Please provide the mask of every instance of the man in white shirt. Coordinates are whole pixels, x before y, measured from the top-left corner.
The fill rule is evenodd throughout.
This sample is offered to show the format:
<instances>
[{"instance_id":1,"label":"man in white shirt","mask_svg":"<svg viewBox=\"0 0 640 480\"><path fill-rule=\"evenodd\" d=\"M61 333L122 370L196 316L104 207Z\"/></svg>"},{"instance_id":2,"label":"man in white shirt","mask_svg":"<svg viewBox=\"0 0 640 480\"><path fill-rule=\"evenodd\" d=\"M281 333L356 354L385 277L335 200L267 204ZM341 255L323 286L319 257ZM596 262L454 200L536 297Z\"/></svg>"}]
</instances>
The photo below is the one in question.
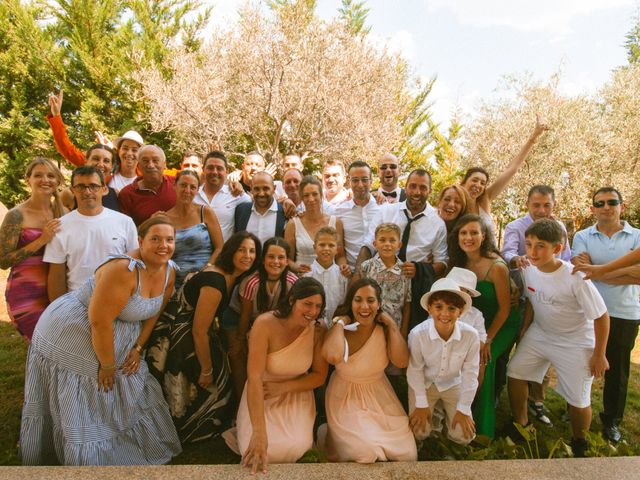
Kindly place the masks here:
<instances>
[{"instance_id":1,"label":"man in white shirt","mask_svg":"<svg viewBox=\"0 0 640 480\"><path fill-rule=\"evenodd\" d=\"M349 197L349 193L345 186L346 179L344 166L342 162L337 160L330 160L325 162L322 169L322 174L324 198L328 206L332 208L347 200Z\"/></svg>"},{"instance_id":2,"label":"man in white shirt","mask_svg":"<svg viewBox=\"0 0 640 480\"><path fill-rule=\"evenodd\" d=\"M256 235L260 240L262 244L268 239L275 236L284 237L284 230L286 223L286 219L282 205L277 202L275 198L275 188L273 179L269 173L263 171L256 173L253 177L251 191L253 198L253 202L240 204L236 207L235 216L235 231L246 230Z\"/></svg>"},{"instance_id":3,"label":"man in white shirt","mask_svg":"<svg viewBox=\"0 0 640 480\"><path fill-rule=\"evenodd\" d=\"M344 245L348 265L353 269L356 265L361 247L363 246L368 233L371 229L371 225L376 222L376 218L379 217L380 207L370 192L371 186L371 169L366 162L358 160L349 165L348 174L353 192L353 198L338 205L334 211L335 216L342 221L344 230ZM376 231L374 226L372 232Z\"/></svg>"},{"instance_id":4,"label":"man in white shirt","mask_svg":"<svg viewBox=\"0 0 640 480\"><path fill-rule=\"evenodd\" d=\"M78 205L77 209L62 217L60 229L46 247L43 261L50 264L47 284L49 300L52 301L69 291L75 290L89 278L100 264L111 254L122 254L138 248L138 238L135 225L130 217L103 207L101 198L107 191L102 173L92 166L82 166L73 171L71 181L71 189Z\"/></svg>"},{"instance_id":5,"label":"man in white shirt","mask_svg":"<svg viewBox=\"0 0 640 480\"><path fill-rule=\"evenodd\" d=\"M203 169L204 180L194 200L195 204L208 206L214 210L221 228L224 241L228 240L234 232L234 216L237 205L251 201L251 197L243 191L238 195L232 194L227 183L228 162L223 152L215 150L208 153L204 160Z\"/></svg>"}]
</instances>

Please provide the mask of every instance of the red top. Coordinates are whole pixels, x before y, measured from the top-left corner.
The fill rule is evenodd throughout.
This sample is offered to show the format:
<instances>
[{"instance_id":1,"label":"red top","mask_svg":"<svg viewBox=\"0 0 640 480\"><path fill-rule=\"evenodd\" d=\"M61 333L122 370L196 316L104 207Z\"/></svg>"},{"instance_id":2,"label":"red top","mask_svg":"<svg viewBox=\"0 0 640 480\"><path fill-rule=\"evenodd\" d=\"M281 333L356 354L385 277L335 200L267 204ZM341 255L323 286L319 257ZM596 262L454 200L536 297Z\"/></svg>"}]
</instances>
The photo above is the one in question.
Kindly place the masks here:
<instances>
[{"instance_id":1,"label":"red top","mask_svg":"<svg viewBox=\"0 0 640 480\"><path fill-rule=\"evenodd\" d=\"M60 115L54 116L50 114L47 114L46 118L52 130L55 147L62 156L71 163L76 166L83 166L86 162L85 153L78 149L70 140L67 134L65 126Z\"/></svg>"},{"instance_id":2,"label":"red top","mask_svg":"<svg viewBox=\"0 0 640 480\"><path fill-rule=\"evenodd\" d=\"M157 192L147 189L141 189L138 184L143 177L138 177L134 182L124 188L119 192L118 199L120 205L121 213L125 214L131 217L136 225L142 223L157 211L166 211L175 206L176 200L176 196L174 185L175 177L163 176L163 182Z\"/></svg>"}]
</instances>

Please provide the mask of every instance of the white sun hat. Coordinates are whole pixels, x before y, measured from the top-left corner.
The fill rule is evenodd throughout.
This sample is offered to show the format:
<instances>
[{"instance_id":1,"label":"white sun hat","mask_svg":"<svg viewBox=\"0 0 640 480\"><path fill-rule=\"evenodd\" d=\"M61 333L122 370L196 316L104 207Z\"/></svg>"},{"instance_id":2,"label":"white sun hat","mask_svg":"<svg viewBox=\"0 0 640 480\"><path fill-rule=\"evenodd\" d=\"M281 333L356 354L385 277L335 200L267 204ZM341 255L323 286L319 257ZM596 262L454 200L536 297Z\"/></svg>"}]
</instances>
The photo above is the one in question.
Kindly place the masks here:
<instances>
[{"instance_id":1,"label":"white sun hat","mask_svg":"<svg viewBox=\"0 0 640 480\"><path fill-rule=\"evenodd\" d=\"M116 150L119 149L121 142L125 140L129 140L135 142L141 147L144 143L142 136L137 132L133 130L129 130L119 137L115 139L114 144L116 146Z\"/></svg>"},{"instance_id":2,"label":"white sun hat","mask_svg":"<svg viewBox=\"0 0 640 480\"><path fill-rule=\"evenodd\" d=\"M433 283L431 290L423 295L420 301L421 306L426 310L428 310L428 301L431 295L437 292L444 291L454 293L463 299L465 303L462 313L466 313L471 308L472 302L471 298L467 293L463 292L454 280L445 277L440 279Z\"/></svg>"},{"instance_id":3,"label":"white sun hat","mask_svg":"<svg viewBox=\"0 0 640 480\"><path fill-rule=\"evenodd\" d=\"M462 268L457 267L453 267L451 271L445 277L451 279L457 283L460 288L465 288L472 297L477 297L481 295L475 288L477 284L477 277L474 272L470 270Z\"/></svg>"}]
</instances>

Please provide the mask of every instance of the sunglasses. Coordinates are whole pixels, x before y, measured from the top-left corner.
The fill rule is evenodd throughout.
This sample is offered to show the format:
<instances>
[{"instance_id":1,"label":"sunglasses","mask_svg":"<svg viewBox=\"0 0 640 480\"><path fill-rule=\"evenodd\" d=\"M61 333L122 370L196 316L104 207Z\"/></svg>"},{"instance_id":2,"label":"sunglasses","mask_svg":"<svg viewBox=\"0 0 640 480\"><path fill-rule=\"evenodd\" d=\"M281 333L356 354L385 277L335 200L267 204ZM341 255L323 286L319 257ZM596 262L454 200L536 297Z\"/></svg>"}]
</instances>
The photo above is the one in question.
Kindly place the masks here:
<instances>
[{"instance_id":1,"label":"sunglasses","mask_svg":"<svg viewBox=\"0 0 640 480\"><path fill-rule=\"evenodd\" d=\"M620 205L621 201L618 199L611 199L604 201L605 200L597 201L593 202L593 206L596 208L601 208L605 206L605 204L609 206L616 206Z\"/></svg>"},{"instance_id":2,"label":"sunglasses","mask_svg":"<svg viewBox=\"0 0 640 480\"><path fill-rule=\"evenodd\" d=\"M399 167L398 166L394 164L384 164L380 166L380 170L384 170L388 169L395 170Z\"/></svg>"}]
</instances>

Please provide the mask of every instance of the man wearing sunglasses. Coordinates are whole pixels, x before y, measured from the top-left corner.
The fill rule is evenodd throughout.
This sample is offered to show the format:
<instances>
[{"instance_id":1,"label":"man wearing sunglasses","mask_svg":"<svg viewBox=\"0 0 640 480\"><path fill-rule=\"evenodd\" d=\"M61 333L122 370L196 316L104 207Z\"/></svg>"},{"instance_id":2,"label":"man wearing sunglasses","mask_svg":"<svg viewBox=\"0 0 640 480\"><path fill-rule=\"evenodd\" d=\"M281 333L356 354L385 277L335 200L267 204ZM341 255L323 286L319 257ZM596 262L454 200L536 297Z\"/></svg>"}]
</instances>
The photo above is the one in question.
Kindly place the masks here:
<instances>
[{"instance_id":1,"label":"man wearing sunglasses","mask_svg":"<svg viewBox=\"0 0 640 480\"><path fill-rule=\"evenodd\" d=\"M401 168L397 157L390 153L386 153L379 158L377 162L378 166L378 174L380 181L380 187L377 193L382 196L386 203L398 203L406 200L406 191L398 186L398 182L401 171Z\"/></svg>"},{"instance_id":2,"label":"man wearing sunglasses","mask_svg":"<svg viewBox=\"0 0 640 480\"><path fill-rule=\"evenodd\" d=\"M617 285L594 281L596 287L605 301L610 317L610 329L606 351L606 355L610 368L605 374L603 397L603 410L600 414L603 435L615 444L622 438L619 426L622 420L626 402L631 352L634 347L640 321L640 285ZM621 215L625 207L620 192L613 187L602 187L593 194L591 211L596 220L596 224L575 234L573 242L573 264L587 263L596 265L610 262L640 247L640 230L621 220Z\"/></svg>"},{"instance_id":3,"label":"man wearing sunglasses","mask_svg":"<svg viewBox=\"0 0 640 480\"><path fill-rule=\"evenodd\" d=\"M61 217L60 229L46 247L43 260L50 264L47 282L48 295L50 302L67 292L77 289L110 254L123 254L138 247L138 239L135 225L130 217L103 206L102 198L108 191L102 173L93 166L86 165L73 170L71 180L71 189L77 204L77 209Z\"/></svg>"}]
</instances>

